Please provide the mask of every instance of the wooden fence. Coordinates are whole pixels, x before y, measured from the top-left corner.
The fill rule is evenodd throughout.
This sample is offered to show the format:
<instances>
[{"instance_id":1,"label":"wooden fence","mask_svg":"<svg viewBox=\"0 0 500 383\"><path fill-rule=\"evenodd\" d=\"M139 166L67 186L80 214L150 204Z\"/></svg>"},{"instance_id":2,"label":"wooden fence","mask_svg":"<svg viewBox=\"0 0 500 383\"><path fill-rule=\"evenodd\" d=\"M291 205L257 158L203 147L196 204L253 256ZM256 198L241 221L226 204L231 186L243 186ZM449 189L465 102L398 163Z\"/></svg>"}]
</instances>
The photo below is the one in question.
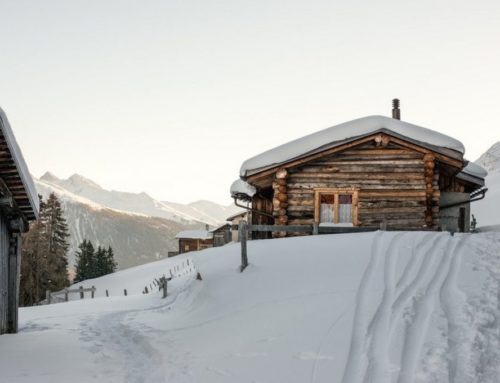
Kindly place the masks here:
<instances>
[{"instance_id":1,"label":"wooden fence","mask_svg":"<svg viewBox=\"0 0 500 383\"><path fill-rule=\"evenodd\" d=\"M167 297L167 289L168 281L180 276L195 272L195 273L199 274L193 262L188 258L177 264L172 265L168 271L168 277L164 274L161 276L153 279L153 281L144 287L142 294L148 294L154 291L157 287L159 292L163 290L163 298ZM81 286L78 288L66 288L60 291L54 292L50 292L50 290L46 290L46 299L40 304L49 304L63 302L68 302L70 294L80 294L80 299L84 299L87 292L91 292L91 298L95 298L96 287L94 286L87 288ZM123 296L128 296L128 290L124 287L123 292ZM109 292L106 288L105 292L107 297L109 297ZM198 274L196 278L200 279Z\"/></svg>"}]
</instances>

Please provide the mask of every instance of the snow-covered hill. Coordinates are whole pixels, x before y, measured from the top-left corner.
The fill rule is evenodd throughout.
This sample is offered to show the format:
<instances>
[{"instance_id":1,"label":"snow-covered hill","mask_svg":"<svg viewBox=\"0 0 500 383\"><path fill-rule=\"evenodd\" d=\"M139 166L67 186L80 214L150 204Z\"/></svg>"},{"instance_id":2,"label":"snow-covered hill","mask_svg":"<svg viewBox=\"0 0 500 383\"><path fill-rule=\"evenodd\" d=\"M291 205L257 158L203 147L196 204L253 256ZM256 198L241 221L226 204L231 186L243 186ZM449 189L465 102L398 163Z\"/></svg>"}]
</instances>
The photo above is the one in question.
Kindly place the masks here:
<instances>
[{"instance_id":1,"label":"snow-covered hill","mask_svg":"<svg viewBox=\"0 0 500 383\"><path fill-rule=\"evenodd\" d=\"M488 171L488 175L486 178L486 186L488 189L485 199L472 203L472 212L476 217L479 226L496 225L500 225L500 142L497 142L480 157L476 162L486 169Z\"/></svg>"},{"instance_id":2,"label":"snow-covered hill","mask_svg":"<svg viewBox=\"0 0 500 383\"><path fill-rule=\"evenodd\" d=\"M43 382L177 382L231 383L238 382L317 382L372 383L463 382L497 383L500 375L500 323L498 286L500 282L499 233L460 234L412 232L402 233L370 233L300 237L248 242L249 266L243 273L239 273L239 248L237 244L182 255L84 282L97 287L97 298L45 306L20 309L20 334L0 336L0 380L11 383ZM169 296L163 300L160 293L140 294L141 289L163 274L169 275L172 269L175 277L168 285ZM196 271L201 271L203 281L196 280ZM128 288L129 296L123 297L123 288ZM106 288L112 297L104 297Z\"/></svg>"}]
</instances>

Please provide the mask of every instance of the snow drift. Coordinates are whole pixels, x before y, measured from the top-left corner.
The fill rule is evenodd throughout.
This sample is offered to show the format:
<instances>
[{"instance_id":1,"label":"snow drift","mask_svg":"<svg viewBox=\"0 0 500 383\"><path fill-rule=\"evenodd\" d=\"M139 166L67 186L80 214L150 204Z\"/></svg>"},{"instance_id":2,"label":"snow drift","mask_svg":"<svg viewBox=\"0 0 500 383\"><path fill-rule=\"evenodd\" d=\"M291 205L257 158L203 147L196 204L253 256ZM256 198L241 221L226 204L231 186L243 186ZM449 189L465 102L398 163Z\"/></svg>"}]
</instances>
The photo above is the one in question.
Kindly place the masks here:
<instances>
[{"instance_id":1,"label":"snow drift","mask_svg":"<svg viewBox=\"0 0 500 383\"><path fill-rule=\"evenodd\" d=\"M182 255L86 282L111 291L114 296L22 309L20 334L0 337L0 366L3 380L10 383L41 382L254 382L390 382L497 382L500 371L500 328L498 287L500 283L499 233L467 234L451 236L446 233L401 232L397 233L377 232L372 233L314 236L248 242L249 266L242 274L238 271L239 247L235 244ZM169 284L169 295L164 301L158 292L142 296L139 289L172 268L182 270ZM125 298L121 291L128 286L131 293ZM201 272L203 281L195 280L197 271Z\"/></svg>"}]
</instances>

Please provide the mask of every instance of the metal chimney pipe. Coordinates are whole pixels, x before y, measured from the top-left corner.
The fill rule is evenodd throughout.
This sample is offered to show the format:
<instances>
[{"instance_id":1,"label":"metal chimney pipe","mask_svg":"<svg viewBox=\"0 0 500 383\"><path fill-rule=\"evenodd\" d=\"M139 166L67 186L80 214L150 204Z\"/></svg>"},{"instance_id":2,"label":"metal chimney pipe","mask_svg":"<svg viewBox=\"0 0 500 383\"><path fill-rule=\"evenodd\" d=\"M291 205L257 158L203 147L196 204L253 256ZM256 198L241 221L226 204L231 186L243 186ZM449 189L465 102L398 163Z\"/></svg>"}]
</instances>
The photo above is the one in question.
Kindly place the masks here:
<instances>
[{"instance_id":1,"label":"metal chimney pipe","mask_svg":"<svg viewBox=\"0 0 500 383\"><path fill-rule=\"evenodd\" d=\"M400 102L399 99L393 99L392 102L393 107L392 112L392 118L400 120L401 118L399 106L400 106Z\"/></svg>"}]
</instances>

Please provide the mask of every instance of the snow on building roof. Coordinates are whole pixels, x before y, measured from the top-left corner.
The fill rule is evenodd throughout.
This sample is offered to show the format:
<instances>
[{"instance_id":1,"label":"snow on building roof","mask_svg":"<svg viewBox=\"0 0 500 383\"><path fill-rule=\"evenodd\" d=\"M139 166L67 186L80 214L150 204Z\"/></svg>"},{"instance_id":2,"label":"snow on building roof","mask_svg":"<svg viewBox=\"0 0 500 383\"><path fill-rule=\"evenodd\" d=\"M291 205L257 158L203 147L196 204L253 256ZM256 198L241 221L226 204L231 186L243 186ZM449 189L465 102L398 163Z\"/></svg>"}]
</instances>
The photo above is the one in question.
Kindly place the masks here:
<instances>
[{"instance_id":1,"label":"snow on building roof","mask_svg":"<svg viewBox=\"0 0 500 383\"><path fill-rule=\"evenodd\" d=\"M468 181L484 186L484 179L489 173L481 166L471 161L467 165L461 172L457 174L457 178Z\"/></svg>"},{"instance_id":2,"label":"snow on building roof","mask_svg":"<svg viewBox=\"0 0 500 383\"><path fill-rule=\"evenodd\" d=\"M227 218L226 217L226 221L231 221L236 218L238 217L242 217L248 214L248 211L246 210L244 210L231 216Z\"/></svg>"},{"instance_id":3,"label":"snow on building roof","mask_svg":"<svg viewBox=\"0 0 500 383\"><path fill-rule=\"evenodd\" d=\"M233 182L230 189L231 197L234 198L240 198L243 196L254 197L252 196L256 194L256 189L255 187L240 179L237 179L237 180Z\"/></svg>"},{"instance_id":4,"label":"snow on building roof","mask_svg":"<svg viewBox=\"0 0 500 383\"><path fill-rule=\"evenodd\" d=\"M370 116L350 121L325 129L295 140L284 144L260 154L245 161L240 168L240 176L245 177L301 157L319 152L359 138L383 131L397 136L403 139L409 139L417 144L439 152L444 148L457 152L458 157L464 154L465 148L461 142L444 134L399 120L382 116Z\"/></svg>"},{"instance_id":5,"label":"snow on building roof","mask_svg":"<svg viewBox=\"0 0 500 383\"><path fill-rule=\"evenodd\" d=\"M19 146L16 140L6 115L4 111L0 108L0 129L3 136L9 152L25 191L29 201L29 206L25 212L28 219L34 219L38 217L39 209L39 198L32 178ZM13 199L17 199L15 195Z\"/></svg>"},{"instance_id":6,"label":"snow on building roof","mask_svg":"<svg viewBox=\"0 0 500 383\"><path fill-rule=\"evenodd\" d=\"M474 176L478 178L485 178L488 174L487 170L485 169L481 166L475 163L476 162L469 161L467 165L462 171L464 173Z\"/></svg>"},{"instance_id":7,"label":"snow on building roof","mask_svg":"<svg viewBox=\"0 0 500 383\"><path fill-rule=\"evenodd\" d=\"M180 232L176 235L176 239L212 239L214 234L209 231L205 230L189 230Z\"/></svg>"}]
</instances>

